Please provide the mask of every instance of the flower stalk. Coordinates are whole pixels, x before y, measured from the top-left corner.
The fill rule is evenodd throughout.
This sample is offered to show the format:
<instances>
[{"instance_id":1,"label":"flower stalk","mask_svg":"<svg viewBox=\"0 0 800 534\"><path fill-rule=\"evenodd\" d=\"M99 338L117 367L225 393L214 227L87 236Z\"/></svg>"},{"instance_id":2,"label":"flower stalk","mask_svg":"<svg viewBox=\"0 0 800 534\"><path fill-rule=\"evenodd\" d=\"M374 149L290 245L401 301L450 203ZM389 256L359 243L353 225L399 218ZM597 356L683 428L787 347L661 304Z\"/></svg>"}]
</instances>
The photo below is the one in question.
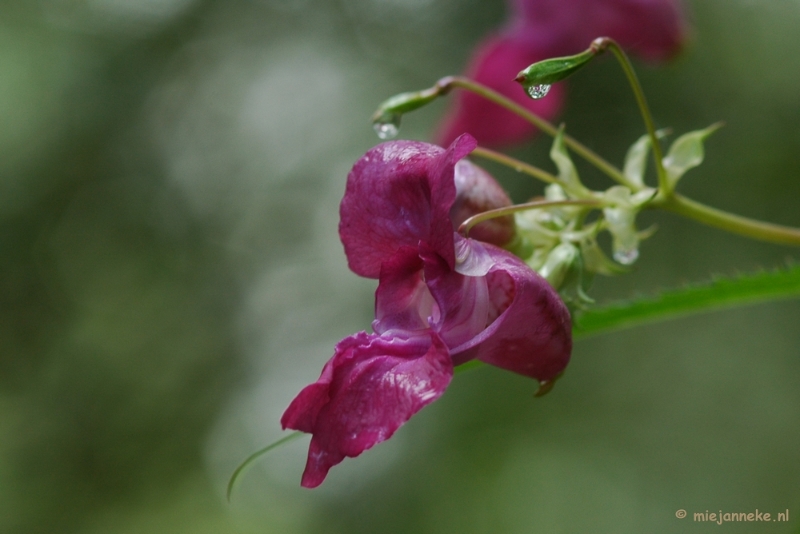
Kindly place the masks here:
<instances>
[{"instance_id":1,"label":"flower stalk","mask_svg":"<svg viewBox=\"0 0 800 534\"><path fill-rule=\"evenodd\" d=\"M663 195L669 197L672 193L672 189L669 184L666 171L663 164L663 154L652 116L643 89L629 58L613 39L606 37L601 37L594 40L590 46L590 50L594 50L599 54L607 49L611 51L621 66L632 90L651 141L651 147L658 177L659 189Z\"/></svg>"},{"instance_id":2,"label":"flower stalk","mask_svg":"<svg viewBox=\"0 0 800 534\"><path fill-rule=\"evenodd\" d=\"M716 228L749 238L789 246L800 246L800 229L765 222L729 213L703 204L671 191L672 187L666 186L667 178L663 163L663 154L657 141L658 137L641 86L629 61L616 44L609 39L603 42L618 58L631 84L645 122L650 138L659 178L660 194L645 207L663 209ZM499 93L477 82L461 76L449 76L440 79L432 88L419 92L422 100L428 103L437 97L446 95L455 87L478 95L510 111L529 122L548 135L555 137L559 130L551 123ZM576 154L610 178L634 191L641 190L641 186L630 181L620 169L569 135L563 134L563 140L565 145ZM552 184L557 178L550 173L506 155L484 148L477 148L472 155L494 161L515 170ZM374 117L378 117L382 114L379 108ZM404 105L405 109L421 107Z\"/></svg>"},{"instance_id":3,"label":"flower stalk","mask_svg":"<svg viewBox=\"0 0 800 534\"><path fill-rule=\"evenodd\" d=\"M722 230L749 238L781 245L794 246L800 246L800 229L761 221L734 214L702 204L677 193L673 193L671 197L655 201L652 205Z\"/></svg>"},{"instance_id":4,"label":"flower stalk","mask_svg":"<svg viewBox=\"0 0 800 534\"><path fill-rule=\"evenodd\" d=\"M505 154L489 149L481 147L476 147L470 155L492 161L513 169L517 172L526 174L549 184L558 183L560 179L552 174L539 168Z\"/></svg>"},{"instance_id":5,"label":"flower stalk","mask_svg":"<svg viewBox=\"0 0 800 534\"><path fill-rule=\"evenodd\" d=\"M502 217L516 213L534 209L540 209L565 206L579 206L591 208L599 208L603 207L603 203L598 200L590 200L558 200L557 201L545 200L534 201L495 209L487 211L474 215L463 222L458 229L458 232L467 237L471 228L480 223L495 218Z\"/></svg>"},{"instance_id":6,"label":"flower stalk","mask_svg":"<svg viewBox=\"0 0 800 534\"><path fill-rule=\"evenodd\" d=\"M559 129L551 123L501 94L477 82L461 76L450 76L441 79L436 83L436 87L441 87L443 96L453 88L459 88L476 94L512 112L532 124L537 128L551 137L555 137ZM589 163L612 179L623 185L632 186L620 170L615 167L599 155L572 137L564 134L564 143L574 152Z\"/></svg>"}]
</instances>

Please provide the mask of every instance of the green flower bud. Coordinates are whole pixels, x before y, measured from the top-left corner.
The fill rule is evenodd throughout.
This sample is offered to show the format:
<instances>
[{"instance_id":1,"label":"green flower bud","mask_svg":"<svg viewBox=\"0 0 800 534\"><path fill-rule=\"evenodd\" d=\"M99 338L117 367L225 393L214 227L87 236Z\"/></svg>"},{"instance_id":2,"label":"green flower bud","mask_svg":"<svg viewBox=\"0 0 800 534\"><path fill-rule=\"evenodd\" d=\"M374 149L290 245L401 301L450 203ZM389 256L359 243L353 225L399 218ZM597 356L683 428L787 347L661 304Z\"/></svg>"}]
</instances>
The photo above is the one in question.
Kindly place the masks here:
<instances>
[{"instance_id":1,"label":"green flower bud","mask_svg":"<svg viewBox=\"0 0 800 534\"><path fill-rule=\"evenodd\" d=\"M426 105L442 95L442 90L438 85L431 88L420 91L402 93L391 97L382 103L373 115L372 120L374 129L381 139L389 139L395 137L399 130L400 120L403 114L417 109Z\"/></svg>"},{"instance_id":2,"label":"green flower bud","mask_svg":"<svg viewBox=\"0 0 800 534\"><path fill-rule=\"evenodd\" d=\"M569 243L561 243L552 250L548 256L543 266L538 270L539 274L547 280L554 288L559 289L563 286L569 272L580 258L580 252L577 247Z\"/></svg>"},{"instance_id":3,"label":"green flower bud","mask_svg":"<svg viewBox=\"0 0 800 534\"><path fill-rule=\"evenodd\" d=\"M593 46L578 55L548 59L533 64L520 72L515 80L521 84L533 99L542 98L548 91L550 85L566 78L587 64L598 52Z\"/></svg>"}]
</instances>

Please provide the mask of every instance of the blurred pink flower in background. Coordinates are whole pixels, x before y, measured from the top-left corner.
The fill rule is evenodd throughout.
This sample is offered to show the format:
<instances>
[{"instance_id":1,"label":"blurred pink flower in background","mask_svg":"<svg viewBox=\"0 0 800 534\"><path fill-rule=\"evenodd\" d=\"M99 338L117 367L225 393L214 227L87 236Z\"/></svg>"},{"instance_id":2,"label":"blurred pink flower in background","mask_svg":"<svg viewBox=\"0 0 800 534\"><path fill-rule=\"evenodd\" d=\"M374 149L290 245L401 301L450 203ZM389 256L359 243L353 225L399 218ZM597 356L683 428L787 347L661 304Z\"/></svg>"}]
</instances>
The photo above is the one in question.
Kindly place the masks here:
<instances>
[{"instance_id":1,"label":"blurred pink flower in background","mask_svg":"<svg viewBox=\"0 0 800 534\"><path fill-rule=\"evenodd\" d=\"M632 54L649 61L664 61L678 52L686 34L686 26L678 0L510 0L512 15L506 26L480 43L472 56L466 72L467 76L499 92L549 121L559 113L564 101L565 84L554 85L545 99L531 100L514 80L519 71L531 64L548 58L574 54L586 49L593 39L602 36L611 37ZM436 143L446 146L462 133L470 133L483 146L499 146L523 142L534 133L535 128L527 122L497 105L471 93L459 92L451 109L436 135Z\"/></svg>"}]
</instances>

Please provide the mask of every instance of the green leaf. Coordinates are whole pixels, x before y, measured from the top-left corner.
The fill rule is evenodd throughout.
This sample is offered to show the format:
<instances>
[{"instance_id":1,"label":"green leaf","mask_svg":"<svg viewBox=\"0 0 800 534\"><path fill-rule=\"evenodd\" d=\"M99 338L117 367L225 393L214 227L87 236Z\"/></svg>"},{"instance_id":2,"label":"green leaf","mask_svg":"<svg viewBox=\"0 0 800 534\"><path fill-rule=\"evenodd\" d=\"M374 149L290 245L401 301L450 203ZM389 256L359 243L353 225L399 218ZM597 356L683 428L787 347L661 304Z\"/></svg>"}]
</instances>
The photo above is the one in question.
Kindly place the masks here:
<instances>
[{"instance_id":1,"label":"green leaf","mask_svg":"<svg viewBox=\"0 0 800 534\"><path fill-rule=\"evenodd\" d=\"M577 339L646 324L654 323L691 315L752 304L800 297L800 266L794 265L786 268L732 277L716 277L709 281L663 292L654 296L648 296L603 306L581 313L574 322L573 336ZM456 373L484 366L482 362L473 360L455 368Z\"/></svg>"},{"instance_id":2,"label":"green leaf","mask_svg":"<svg viewBox=\"0 0 800 534\"><path fill-rule=\"evenodd\" d=\"M678 181L688 170L701 164L704 158L704 150L703 143L705 139L722 126L722 123L716 123L705 129L691 132L678 137L671 146L667 154L662 161L667 174L669 184L672 189L674 189Z\"/></svg>"},{"instance_id":3,"label":"green leaf","mask_svg":"<svg viewBox=\"0 0 800 534\"><path fill-rule=\"evenodd\" d=\"M730 278L717 277L708 282L665 291L660 294L612 304L583 313L577 319L573 334L577 337L584 337L639 325L663 321L678 317L761 302L798 297L800 293L800 265L774 271L767 271Z\"/></svg>"}]
</instances>

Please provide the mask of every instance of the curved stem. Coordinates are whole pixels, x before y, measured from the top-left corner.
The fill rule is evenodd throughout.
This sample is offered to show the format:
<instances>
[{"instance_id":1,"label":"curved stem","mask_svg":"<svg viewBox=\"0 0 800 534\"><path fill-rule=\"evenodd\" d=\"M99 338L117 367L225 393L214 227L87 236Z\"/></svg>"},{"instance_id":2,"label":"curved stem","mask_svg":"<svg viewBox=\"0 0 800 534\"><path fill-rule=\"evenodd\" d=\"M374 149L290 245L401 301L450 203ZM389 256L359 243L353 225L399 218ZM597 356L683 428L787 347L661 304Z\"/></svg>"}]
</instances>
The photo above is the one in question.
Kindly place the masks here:
<instances>
[{"instance_id":1,"label":"curved stem","mask_svg":"<svg viewBox=\"0 0 800 534\"><path fill-rule=\"evenodd\" d=\"M786 245L800 245L800 229L763 222L732 214L697 202L664 188L662 183L664 178L659 174L660 189L664 196L659 195L659 200L650 205L654 207L659 207L705 224L740 235L768 242ZM545 133L554 136L558 131L553 125L502 95L483 85L463 77L446 77L438 81L435 86L442 95L447 93L451 88L456 87L473 92L509 110L533 124ZM614 180L634 190L638 189L627 180L620 170L570 136L564 135L564 143L575 152ZM658 168L663 170L662 155L659 143L653 142L654 156ZM645 122L652 126L652 120L647 110ZM511 166L518 169L518 164L514 162ZM638 81L634 74L634 81L638 86ZM642 100L646 110L646 101Z\"/></svg>"},{"instance_id":2,"label":"curved stem","mask_svg":"<svg viewBox=\"0 0 800 534\"><path fill-rule=\"evenodd\" d=\"M255 452L245 459L236 469L233 473L228 483L226 493L228 502L230 502L232 492L238 479L249 466L263 455L278 447L302 437L304 433L299 431L295 431Z\"/></svg>"},{"instance_id":3,"label":"curved stem","mask_svg":"<svg viewBox=\"0 0 800 534\"><path fill-rule=\"evenodd\" d=\"M479 83L464 77L454 76L449 76L439 80L435 86L443 96L454 87L472 92L508 110L532 124L545 133L554 138L557 133L557 128L552 124L501 94ZM570 149L612 179L621 184L632 188L634 187L618 169L596 153L569 135L564 135L564 142Z\"/></svg>"},{"instance_id":4,"label":"curved stem","mask_svg":"<svg viewBox=\"0 0 800 534\"><path fill-rule=\"evenodd\" d=\"M513 214L517 212L528 210L564 206L603 207L603 202L596 200L559 200L555 201L547 200L541 200L499 208L482 212L466 219L459 227L458 232L466 237L470 229L476 225L484 221Z\"/></svg>"},{"instance_id":5,"label":"curved stem","mask_svg":"<svg viewBox=\"0 0 800 534\"><path fill-rule=\"evenodd\" d=\"M469 155L480 157L503 165L511 168L518 172L531 176L547 183L560 183L558 177L539 168L502 153L481 147L476 147Z\"/></svg>"},{"instance_id":6,"label":"curved stem","mask_svg":"<svg viewBox=\"0 0 800 534\"><path fill-rule=\"evenodd\" d=\"M665 169L663 165L663 155L652 117L644 92L629 58L614 40L606 37L602 37L595 40L591 45L601 51L609 48L620 64L627 78L633 92L651 142L651 146L659 183L659 188L665 195L669 196L671 192Z\"/></svg>"},{"instance_id":7,"label":"curved stem","mask_svg":"<svg viewBox=\"0 0 800 534\"><path fill-rule=\"evenodd\" d=\"M654 205L661 208L708 225L736 234L760 240L783 245L800 246L800 229L760 221L729 213L700 203L675 193L671 196Z\"/></svg>"}]
</instances>

